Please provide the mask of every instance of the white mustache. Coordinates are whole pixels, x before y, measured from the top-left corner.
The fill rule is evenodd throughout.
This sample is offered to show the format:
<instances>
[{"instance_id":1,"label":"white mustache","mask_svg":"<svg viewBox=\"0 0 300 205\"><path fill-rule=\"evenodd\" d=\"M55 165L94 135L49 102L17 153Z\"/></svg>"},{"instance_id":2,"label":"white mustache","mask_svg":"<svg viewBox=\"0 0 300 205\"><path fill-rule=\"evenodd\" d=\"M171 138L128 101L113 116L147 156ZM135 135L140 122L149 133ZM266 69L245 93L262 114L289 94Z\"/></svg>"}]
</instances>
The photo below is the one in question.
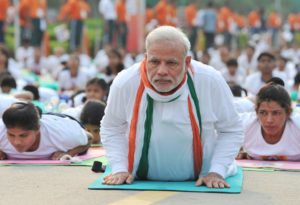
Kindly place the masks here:
<instances>
[{"instance_id":1,"label":"white mustache","mask_svg":"<svg viewBox=\"0 0 300 205\"><path fill-rule=\"evenodd\" d=\"M168 78L153 78L152 82L153 80L153 82L160 81L171 81L172 83L172 79Z\"/></svg>"}]
</instances>

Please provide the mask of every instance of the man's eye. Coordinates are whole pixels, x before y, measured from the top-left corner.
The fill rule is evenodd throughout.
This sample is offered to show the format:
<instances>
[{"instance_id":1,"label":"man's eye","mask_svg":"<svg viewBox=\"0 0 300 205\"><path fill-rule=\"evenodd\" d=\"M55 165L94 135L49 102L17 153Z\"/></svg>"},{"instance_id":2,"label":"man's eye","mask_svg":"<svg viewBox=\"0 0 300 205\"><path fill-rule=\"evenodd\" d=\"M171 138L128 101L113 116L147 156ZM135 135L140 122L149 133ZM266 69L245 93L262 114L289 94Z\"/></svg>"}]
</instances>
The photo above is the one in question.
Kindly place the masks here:
<instances>
[{"instance_id":1,"label":"man's eye","mask_svg":"<svg viewBox=\"0 0 300 205\"><path fill-rule=\"evenodd\" d=\"M169 61L171 62L167 62L167 65L172 66L176 66L177 64L177 62Z\"/></svg>"},{"instance_id":2,"label":"man's eye","mask_svg":"<svg viewBox=\"0 0 300 205\"><path fill-rule=\"evenodd\" d=\"M158 65L159 63L159 61L157 60L152 60L151 59L150 64L154 65Z\"/></svg>"}]
</instances>

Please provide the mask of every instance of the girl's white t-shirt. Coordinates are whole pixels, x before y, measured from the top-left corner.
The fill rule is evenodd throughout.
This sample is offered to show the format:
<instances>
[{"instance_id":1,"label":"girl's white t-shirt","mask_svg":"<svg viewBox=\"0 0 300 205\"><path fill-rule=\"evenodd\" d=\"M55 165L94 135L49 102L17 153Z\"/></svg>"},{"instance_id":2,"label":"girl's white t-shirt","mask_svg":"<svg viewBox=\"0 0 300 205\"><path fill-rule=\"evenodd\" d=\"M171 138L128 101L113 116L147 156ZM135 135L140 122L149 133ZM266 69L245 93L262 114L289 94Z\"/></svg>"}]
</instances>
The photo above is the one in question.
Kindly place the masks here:
<instances>
[{"instance_id":1,"label":"girl's white t-shirt","mask_svg":"<svg viewBox=\"0 0 300 205\"><path fill-rule=\"evenodd\" d=\"M264 139L262 133L261 126L257 118L255 113L245 113L242 118L244 122L245 129L245 133L244 148L248 155L254 159L263 160L284 160L295 161L300 160L300 120L299 116L291 116L289 120L287 121L282 137L278 143L274 144L268 144Z\"/></svg>"}]
</instances>

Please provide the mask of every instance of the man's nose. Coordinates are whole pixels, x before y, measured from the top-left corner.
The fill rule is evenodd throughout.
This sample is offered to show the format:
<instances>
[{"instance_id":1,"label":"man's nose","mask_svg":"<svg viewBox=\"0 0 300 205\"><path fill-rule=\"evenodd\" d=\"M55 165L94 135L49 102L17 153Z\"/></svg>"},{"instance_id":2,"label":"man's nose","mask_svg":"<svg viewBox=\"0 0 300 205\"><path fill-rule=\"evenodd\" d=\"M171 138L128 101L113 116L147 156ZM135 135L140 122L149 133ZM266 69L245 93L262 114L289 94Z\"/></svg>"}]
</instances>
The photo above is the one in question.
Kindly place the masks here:
<instances>
[{"instance_id":1,"label":"man's nose","mask_svg":"<svg viewBox=\"0 0 300 205\"><path fill-rule=\"evenodd\" d=\"M161 63L158 67L157 74L162 75L166 75L168 73L168 69L165 63Z\"/></svg>"}]
</instances>

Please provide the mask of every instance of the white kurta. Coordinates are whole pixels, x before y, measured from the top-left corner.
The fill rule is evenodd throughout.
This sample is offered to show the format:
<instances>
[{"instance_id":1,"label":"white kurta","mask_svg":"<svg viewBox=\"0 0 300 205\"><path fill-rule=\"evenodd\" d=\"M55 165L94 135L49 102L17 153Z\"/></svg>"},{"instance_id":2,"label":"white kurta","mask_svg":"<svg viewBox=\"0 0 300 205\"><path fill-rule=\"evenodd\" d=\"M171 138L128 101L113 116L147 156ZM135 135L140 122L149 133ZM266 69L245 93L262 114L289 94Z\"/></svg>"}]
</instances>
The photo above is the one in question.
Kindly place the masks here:
<instances>
[{"instance_id":1,"label":"white kurta","mask_svg":"<svg viewBox=\"0 0 300 205\"><path fill-rule=\"evenodd\" d=\"M234 159L243 141L242 123L233 105L233 98L230 90L220 73L211 67L195 61L191 61L195 72L194 81L195 88L198 96L202 120L202 125L203 161L201 174L205 175L209 172L216 172L225 177L234 173L233 165ZM189 92L188 85L184 84L182 88L182 93L180 97L174 101L170 102L161 102L158 96L154 98L153 122L149 150L149 163L148 178L155 180L173 180L180 181L194 178L193 159L192 132L188 110L187 99ZM128 171L128 136L135 98L140 81L140 63L135 65L121 72L115 79L111 87L105 114L101 123L101 134L102 142L107 152L107 156L113 173ZM142 149L144 133L144 126L147 104L146 96L147 88L142 97L137 128L135 160L133 174L135 174L140 158Z\"/></svg>"},{"instance_id":2,"label":"white kurta","mask_svg":"<svg viewBox=\"0 0 300 205\"><path fill-rule=\"evenodd\" d=\"M39 146L37 150L32 152L27 152L19 153L10 143L7 138L6 133L6 129L4 124L2 120L0 122L0 150L7 154L8 158L17 159L48 159L53 153L57 151L61 151L65 152L78 146L85 145L88 143L88 139L84 129L79 125L79 123L69 118L50 115L44 114L40 120L40 128L41 138Z\"/></svg>"},{"instance_id":3,"label":"white kurta","mask_svg":"<svg viewBox=\"0 0 300 205\"><path fill-rule=\"evenodd\" d=\"M279 142L275 144L268 144L264 139L261 130L261 126L257 118L255 112L251 113L243 114L243 122L245 129L245 137L244 148L248 155L255 159L264 160L287 160L296 161L294 160L300 161L300 116L292 115L290 119L286 122L285 129Z\"/></svg>"}]
</instances>

